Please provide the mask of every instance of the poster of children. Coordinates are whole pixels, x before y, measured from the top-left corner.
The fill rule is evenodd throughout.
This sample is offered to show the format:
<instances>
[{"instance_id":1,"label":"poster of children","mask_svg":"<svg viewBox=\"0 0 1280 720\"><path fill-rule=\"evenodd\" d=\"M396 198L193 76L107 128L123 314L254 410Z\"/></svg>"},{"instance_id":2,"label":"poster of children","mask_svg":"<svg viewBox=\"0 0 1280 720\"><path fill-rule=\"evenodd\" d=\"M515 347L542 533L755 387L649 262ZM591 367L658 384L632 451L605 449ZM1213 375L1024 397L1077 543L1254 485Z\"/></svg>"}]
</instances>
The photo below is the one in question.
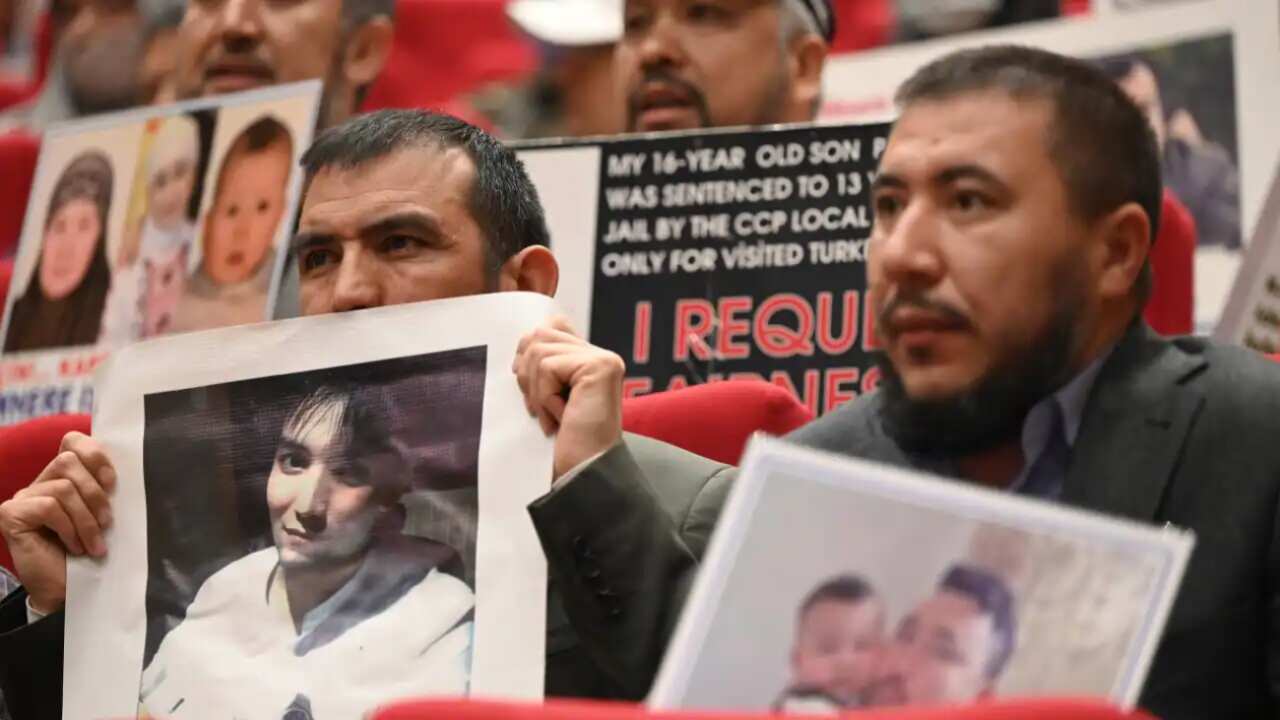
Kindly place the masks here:
<instances>
[{"instance_id":1,"label":"poster of children","mask_svg":"<svg viewBox=\"0 0 1280 720\"><path fill-rule=\"evenodd\" d=\"M15 262L14 275L0 338L0 425L56 412L88 412L92 405L86 377L105 352L149 337L269 320L300 190L297 160L312 138L319 84L303 83L261 91L106 116L51 129L43 145Z\"/></svg>"}]
</instances>

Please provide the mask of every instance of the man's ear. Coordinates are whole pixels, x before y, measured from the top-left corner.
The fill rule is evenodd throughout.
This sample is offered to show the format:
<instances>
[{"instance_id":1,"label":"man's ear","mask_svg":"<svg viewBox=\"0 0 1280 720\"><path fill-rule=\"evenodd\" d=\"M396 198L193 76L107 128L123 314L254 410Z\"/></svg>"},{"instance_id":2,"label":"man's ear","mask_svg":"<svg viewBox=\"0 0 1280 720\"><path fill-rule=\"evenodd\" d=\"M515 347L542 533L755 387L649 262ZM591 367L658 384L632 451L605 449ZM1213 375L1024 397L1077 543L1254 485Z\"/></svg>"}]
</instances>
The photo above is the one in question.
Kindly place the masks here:
<instances>
[{"instance_id":1,"label":"man's ear","mask_svg":"<svg viewBox=\"0 0 1280 720\"><path fill-rule=\"evenodd\" d=\"M369 20L353 31L348 37L343 53L342 68L343 76L350 88L359 88L368 86L376 80L386 66L391 50L394 32L391 20L384 16Z\"/></svg>"},{"instance_id":2,"label":"man's ear","mask_svg":"<svg viewBox=\"0 0 1280 720\"><path fill-rule=\"evenodd\" d=\"M503 291L521 291L534 292L554 297L558 286L559 272L558 263L549 248L542 246L531 246L514 255L505 262L499 272L498 290Z\"/></svg>"},{"instance_id":3,"label":"man's ear","mask_svg":"<svg viewBox=\"0 0 1280 720\"><path fill-rule=\"evenodd\" d=\"M829 47L820 36L810 33L802 33L793 39L789 46L788 64L791 75L791 100L790 116L784 119L793 122L801 122L815 119L822 95L822 78Z\"/></svg>"},{"instance_id":4,"label":"man's ear","mask_svg":"<svg viewBox=\"0 0 1280 720\"><path fill-rule=\"evenodd\" d=\"M1151 230L1152 224L1145 211L1137 203L1127 203L1102 219L1097 227L1099 244L1096 251L1097 265L1097 292L1103 300L1113 300L1123 298L1131 294L1143 267L1147 262L1152 242Z\"/></svg>"}]
</instances>

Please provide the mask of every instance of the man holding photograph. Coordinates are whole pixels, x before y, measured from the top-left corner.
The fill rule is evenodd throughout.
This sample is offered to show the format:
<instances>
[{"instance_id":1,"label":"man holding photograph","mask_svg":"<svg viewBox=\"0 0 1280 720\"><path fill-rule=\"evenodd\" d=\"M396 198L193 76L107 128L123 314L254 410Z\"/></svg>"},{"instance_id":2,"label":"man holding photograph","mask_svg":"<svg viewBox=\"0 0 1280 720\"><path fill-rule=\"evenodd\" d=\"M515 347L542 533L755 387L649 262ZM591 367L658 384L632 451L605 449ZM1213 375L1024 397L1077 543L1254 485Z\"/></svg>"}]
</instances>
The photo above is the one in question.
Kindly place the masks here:
<instances>
[{"instance_id":1,"label":"man holding photograph","mask_svg":"<svg viewBox=\"0 0 1280 720\"><path fill-rule=\"evenodd\" d=\"M549 432L556 431L554 490L532 509L553 569L549 603L546 690L550 696L641 697L653 679L652 658L660 655L676 619L655 602L631 611L631 591L655 598L637 582L659 591L666 578L693 570L711 525L700 494L711 477L729 472L726 467L649 439L621 435L621 359L576 337L562 319L554 319L524 340L512 367L531 412ZM301 304L304 314L319 314L498 291L519 290L554 294L559 269L548 247L548 233L536 192L515 155L480 130L455 119L419 111L387 111L358 118L321 136L303 159L307 177L300 229L292 248L301 272ZM67 555L105 555L104 530L111 526L110 496L117 479L109 458L92 438L73 433L63 440L63 451L28 488L0 507L0 525L27 591L10 595L0 607L0 677L17 720L60 717L62 627ZM576 572L595 560L595 542L565 538L556 513L578 515L579 503L591 502L595 477L619 477L631 467L652 477L644 486L619 486L626 503L650 509L649 493L657 493L670 506L634 528L648 545L675 543L681 550L636 561L628 587L594 586L584 604Z\"/></svg>"}]
</instances>

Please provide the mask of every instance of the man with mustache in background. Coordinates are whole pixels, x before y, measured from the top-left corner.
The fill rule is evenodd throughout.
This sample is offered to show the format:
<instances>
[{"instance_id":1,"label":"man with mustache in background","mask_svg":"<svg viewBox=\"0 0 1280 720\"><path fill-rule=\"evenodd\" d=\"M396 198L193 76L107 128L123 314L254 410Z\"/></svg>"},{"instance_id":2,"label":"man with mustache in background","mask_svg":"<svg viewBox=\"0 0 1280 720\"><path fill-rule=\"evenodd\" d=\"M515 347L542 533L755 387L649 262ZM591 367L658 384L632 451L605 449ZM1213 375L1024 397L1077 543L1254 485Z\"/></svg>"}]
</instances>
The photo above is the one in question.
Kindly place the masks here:
<instances>
[{"instance_id":1,"label":"man with mustache in background","mask_svg":"<svg viewBox=\"0 0 1280 720\"><path fill-rule=\"evenodd\" d=\"M626 0L623 33L614 51L615 82L624 99L628 132L636 132L758 125L811 121L816 117L821 99L821 76L835 28L834 15L829 0Z\"/></svg>"},{"instance_id":2,"label":"man with mustache in background","mask_svg":"<svg viewBox=\"0 0 1280 720\"><path fill-rule=\"evenodd\" d=\"M366 92L384 68L391 49L394 0L318 0L284 3L261 0L192 0L179 30L180 48L174 82L179 100L243 91L283 83L322 78L325 84L320 124L329 127L355 114Z\"/></svg>"}]
</instances>

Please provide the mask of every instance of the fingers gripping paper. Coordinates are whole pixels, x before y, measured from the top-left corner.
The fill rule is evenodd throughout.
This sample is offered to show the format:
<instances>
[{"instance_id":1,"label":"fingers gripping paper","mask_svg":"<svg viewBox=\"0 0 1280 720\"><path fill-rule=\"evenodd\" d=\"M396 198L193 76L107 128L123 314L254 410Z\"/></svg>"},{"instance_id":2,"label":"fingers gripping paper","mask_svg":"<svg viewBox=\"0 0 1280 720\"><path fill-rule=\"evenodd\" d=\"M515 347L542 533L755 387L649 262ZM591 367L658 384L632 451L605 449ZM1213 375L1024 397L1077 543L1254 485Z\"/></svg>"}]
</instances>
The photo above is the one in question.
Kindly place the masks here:
<instances>
[{"instance_id":1,"label":"fingers gripping paper","mask_svg":"<svg viewBox=\"0 0 1280 720\"><path fill-rule=\"evenodd\" d=\"M528 417L509 367L519 338L551 312L549 298L501 294L186 335L131 347L114 355L96 377L100 402L93 426L120 475L106 561L73 560L69 565L64 717L278 718L357 718L391 699L428 695L538 698L542 690L546 567L525 506L549 487L553 446Z\"/></svg>"}]
</instances>

